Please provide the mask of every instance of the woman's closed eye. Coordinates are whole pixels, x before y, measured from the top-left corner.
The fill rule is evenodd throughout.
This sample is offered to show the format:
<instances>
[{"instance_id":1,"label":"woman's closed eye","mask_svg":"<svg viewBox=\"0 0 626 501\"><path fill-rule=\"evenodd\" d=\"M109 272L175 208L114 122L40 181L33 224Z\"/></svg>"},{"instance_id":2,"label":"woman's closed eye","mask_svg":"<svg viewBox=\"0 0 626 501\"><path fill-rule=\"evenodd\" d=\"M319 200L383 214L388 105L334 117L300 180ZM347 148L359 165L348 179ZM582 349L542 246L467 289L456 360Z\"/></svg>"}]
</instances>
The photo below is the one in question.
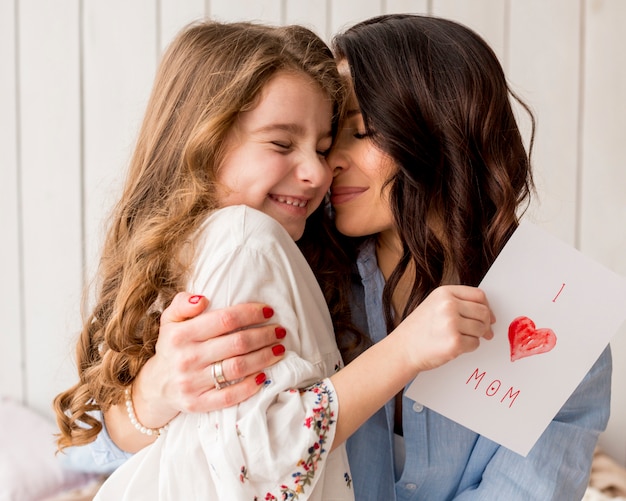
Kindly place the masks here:
<instances>
[{"instance_id":1,"label":"woman's closed eye","mask_svg":"<svg viewBox=\"0 0 626 501\"><path fill-rule=\"evenodd\" d=\"M345 127L339 131L339 136L345 140L349 140L354 139L359 140L366 139L372 135L363 129L359 130L361 129L354 127Z\"/></svg>"},{"instance_id":2,"label":"woman's closed eye","mask_svg":"<svg viewBox=\"0 0 626 501\"><path fill-rule=\"evenodd\" d=\"M324 145L322 146L316 150L317 154L325 158L326 157L329 155L332 148L332 145L328 146L326 145Z\"/></svg>"}]
</instances>

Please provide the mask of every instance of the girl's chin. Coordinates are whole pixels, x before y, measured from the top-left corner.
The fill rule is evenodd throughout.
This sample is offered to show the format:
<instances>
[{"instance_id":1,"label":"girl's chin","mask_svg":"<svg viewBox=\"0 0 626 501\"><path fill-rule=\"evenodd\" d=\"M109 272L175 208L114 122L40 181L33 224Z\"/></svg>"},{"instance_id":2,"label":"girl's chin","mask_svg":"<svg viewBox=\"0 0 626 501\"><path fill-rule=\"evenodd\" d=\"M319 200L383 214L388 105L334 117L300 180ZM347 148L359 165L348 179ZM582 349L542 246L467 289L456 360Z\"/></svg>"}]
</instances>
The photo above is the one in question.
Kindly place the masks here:
<instances>
[{"instance_id":1,"label":"girl's chin","mask_svg":"<svg viewBox=\"0 0 626 501\"><path fill-rule=\"evenodd\" d=\"M298 241L302 236L304 232L304 226L296 225L291 224L293 225L283 225L283 226L289 234L294 241Z\"/></svg>"}]
</instances>

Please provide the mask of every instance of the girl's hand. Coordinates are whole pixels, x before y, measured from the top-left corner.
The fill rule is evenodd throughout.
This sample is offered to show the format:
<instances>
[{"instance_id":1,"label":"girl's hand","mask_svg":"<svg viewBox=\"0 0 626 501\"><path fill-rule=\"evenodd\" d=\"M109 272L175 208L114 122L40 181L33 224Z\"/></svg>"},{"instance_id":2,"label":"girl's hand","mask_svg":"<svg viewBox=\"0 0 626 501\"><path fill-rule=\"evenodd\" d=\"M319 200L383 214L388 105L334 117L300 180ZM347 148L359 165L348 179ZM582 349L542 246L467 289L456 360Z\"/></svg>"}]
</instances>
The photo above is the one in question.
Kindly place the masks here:
<instances>
[{"instance_id":1,"label":"girl's hand","mask_svg":"<svg viewBox=\"0 0 626 501\"><path fill-rule=\"evenodd\" d=\"M466 286L441 286L433 291L395 330L394 335L406 336L407 355L413 368L419 372L432 369L440 366L464 353L477 349L481 339L491 340L494 336L491 326L496 320L490 308L484 292L478 288Z\"/></svg>"},{"instance_id":2,"label":"girl's hand","mask_svg":"<svg viewBox=\"0 0 626 501\"><path fill-rule=\"evenodd\" d=\"M493 339L491 326L495 319L490 309L485 295L480 289L464 286L443 286L436 289L386 337L369 348L343 369L331 376L341 410L339 414L333 448L342 443L391 398L400 392L420 372L438 367L466 352L472 351L479 347L481 339Z\"/></svg>"}]
</instances>

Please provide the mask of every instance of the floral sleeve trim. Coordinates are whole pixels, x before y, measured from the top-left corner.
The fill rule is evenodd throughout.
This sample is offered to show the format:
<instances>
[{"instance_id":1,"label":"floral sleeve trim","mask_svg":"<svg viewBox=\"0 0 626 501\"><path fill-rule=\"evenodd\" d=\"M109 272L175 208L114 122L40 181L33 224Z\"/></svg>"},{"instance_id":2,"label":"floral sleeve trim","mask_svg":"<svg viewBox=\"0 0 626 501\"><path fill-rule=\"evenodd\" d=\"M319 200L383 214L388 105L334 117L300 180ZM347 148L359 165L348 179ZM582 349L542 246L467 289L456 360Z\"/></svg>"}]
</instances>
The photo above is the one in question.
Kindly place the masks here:
<instances>
[{"instance_id":1,"label":"floral sleeve trim","mask_svg":"<svg viewBox=\"0 0 626 501\"><path fill-rule=\"evenodd\" d=\"M291 392L310 393L315 394L315 402L310 415L305 418L303 426L313 430L317 436L317 440L309 447L307 456L302 458L297 462L295 471L292 473L290 483L278 486L280 497L268 491L263 497L254 496L254 501L297 500L301 494L305 493L306 487L311 486L314 477L319 467L318 463L323 460L323 456L327 451L327 439L332 426L336 421L332 405L334 401L333 391L324 382L320 382L301 390L290 390ZM241 470L240 480L244 483L247 479L247 470L244 464ZM352 485L350 476L347 471L344 476L347 486Z\"/></svg>"}]
</instances>

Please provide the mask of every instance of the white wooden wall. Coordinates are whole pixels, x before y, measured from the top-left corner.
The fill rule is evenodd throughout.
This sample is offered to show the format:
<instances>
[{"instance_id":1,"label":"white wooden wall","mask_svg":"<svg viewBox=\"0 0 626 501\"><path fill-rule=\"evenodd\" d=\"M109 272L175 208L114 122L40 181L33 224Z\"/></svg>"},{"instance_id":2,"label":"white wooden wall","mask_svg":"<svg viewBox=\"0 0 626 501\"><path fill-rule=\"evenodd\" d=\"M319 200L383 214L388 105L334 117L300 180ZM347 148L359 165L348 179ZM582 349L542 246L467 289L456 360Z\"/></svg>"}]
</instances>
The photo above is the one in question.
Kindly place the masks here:
<instances>
[{"instance_id":1,"label":"white wooden wall","mask_svg":"<svg viewBox=\"0 0 626 501\"><path fill-rule=\"evenodd\" d=\"M0 394L13 396L49 416L51 398L74 381L73 340L80 326L79 307L83 285L93 267L100 243L103 219L119 186L162 48L185 23L206 14L223 20L256 19L274 23L300 23L308 25L328 40L335 31L356 21L385 12L429 13L459 20L480 32L494 47L514 88L532 105L539 119L535 164L540 199L532 207L533 219L567 242L626 277L626 168L623 149L626 142L626 6L625 0L98 0L0 0L0 226L3 235L0 247ZM614 391L611 423L600 441L605 449L626 465L626 326L614 339Z\"/></svg>"}]
</instances>

